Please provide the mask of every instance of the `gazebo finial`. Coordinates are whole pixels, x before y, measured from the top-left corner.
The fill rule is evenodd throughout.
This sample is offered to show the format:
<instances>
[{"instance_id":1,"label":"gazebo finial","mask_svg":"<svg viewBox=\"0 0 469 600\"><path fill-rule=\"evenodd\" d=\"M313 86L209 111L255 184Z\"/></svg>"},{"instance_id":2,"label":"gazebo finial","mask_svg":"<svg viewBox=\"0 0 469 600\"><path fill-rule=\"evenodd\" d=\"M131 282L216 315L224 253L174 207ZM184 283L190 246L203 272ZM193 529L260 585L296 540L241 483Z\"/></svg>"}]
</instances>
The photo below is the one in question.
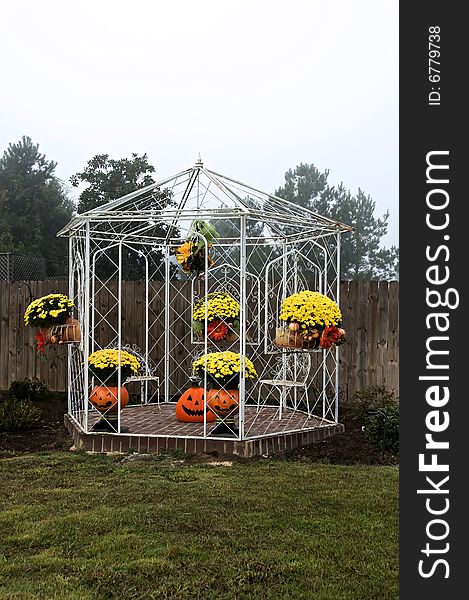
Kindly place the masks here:
<instances>
[{"instance_id":1,"label":"gazebo finial","mask_svg":"<svg viewBox=\"0 0 469 600\"><path fill-rule=\"evenodd\" d=\"M202 168L203 167L203 163L202 161L200 152L199 151L199 155L197 160L195 164L195 168L196 167Z\"/></svg>"}]
</instances>

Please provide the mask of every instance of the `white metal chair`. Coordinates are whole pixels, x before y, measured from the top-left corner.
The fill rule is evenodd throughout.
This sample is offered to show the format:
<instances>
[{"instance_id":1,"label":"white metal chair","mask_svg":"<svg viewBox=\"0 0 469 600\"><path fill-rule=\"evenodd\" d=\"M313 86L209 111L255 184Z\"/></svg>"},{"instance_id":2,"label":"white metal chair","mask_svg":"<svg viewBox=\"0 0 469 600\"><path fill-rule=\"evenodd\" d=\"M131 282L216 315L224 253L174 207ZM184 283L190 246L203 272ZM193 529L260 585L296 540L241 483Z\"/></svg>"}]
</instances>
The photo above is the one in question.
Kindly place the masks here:
<instances>
[{"instance_id":1,"label":"white metal chair","mask_svg":"<svg viewBox=\"0 0 469 600\"><path fill-rule=\"evenodd\" d=\"M284 352L278 360L275 374L273 379L263 379L258 382L258 392L257 411L259 412L261 406L266 406L268 399L272 392L268 393L265 400L262 402L262 391L265 386L269 386L274 388L279 391L279 419L281 419L283 411L287 409L287 397L291 392L291 408L297 410L301 402L304 401L309 415L310 409L308 391L308 380L311 369L311 355L307 352Z\"/></svg>"},{"instance_id":2,"label":"white metal chair","mask_svg":"<svg viewBox=\"0 0 469 600\"><path fill-rule=\"evenodd\" d=\"M140 362L140 374L130 376L125 379L125 383L140 382L140 387L141 405L145 405L150 403L150 399L156 394L152 393L149 398L149 382L153 382L156 386L156 392L159 405L159 394L160 378L156 374L156 367L153 363L150 358L146 358L139 346L129 344L121 346L121 349L129 352L137 356ZM113 346L116 350L120 347L116 344Z\"/></svg>"}]
</instances>

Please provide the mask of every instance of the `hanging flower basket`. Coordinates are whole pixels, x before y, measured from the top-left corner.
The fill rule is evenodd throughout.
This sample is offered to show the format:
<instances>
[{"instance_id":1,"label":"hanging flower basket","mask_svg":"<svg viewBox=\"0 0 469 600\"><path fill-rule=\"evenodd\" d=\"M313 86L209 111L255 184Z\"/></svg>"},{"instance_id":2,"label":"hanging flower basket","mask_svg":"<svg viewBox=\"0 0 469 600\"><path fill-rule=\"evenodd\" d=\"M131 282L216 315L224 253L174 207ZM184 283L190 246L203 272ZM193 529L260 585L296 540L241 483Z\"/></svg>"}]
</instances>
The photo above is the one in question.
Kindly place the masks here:
<instances>
[{"instance_id":1,"label":"hanging flower basket","mask_svg":"<svg viewBox=\"0 0 469 600\"><path fill-rule=\"evenodd\" d=\"M277 329L275 341L276 345L282 348L309 349L317 350L330 348L334 345L339 345L345 342L346 331L340 327L342 315L337 303L326 296L317 292L306 290L287 297L282 303L279 319L283 322L283 326Z\"/></svg>"},{"instance_id":2,"label":"hanging flower basket","mask_svg":"<svg viewBox=\"0 0 469 600\"><path fill-rule=\"evenodd\" d=\"M208 249L212 248L213 244L220 236L215 227L206 221L197 220L192 223L190 232L185 242L176 248L176 259L185 274L189 275L194 274L198 275L205 271L205 262L206 242ZM215 262L209 252L207 255L207 263L209 269Z\"/></svg>"},{"instance_id":3,"label":"hanging flower basket","mask_svg":"<svg viewBox=\"0 0 469 600\"><path fill-rule=\"evenodd\" d=\"M64 294L53 293L35 300L28 305L24 315L24 321L26 325L38 328L35 335L39 352L44 352L44 349L47 344L59 344L77 342L81 341L81 333L79 321L71 317L71 312L74 306L73 302Z\"/></svg>"},{"instance_id":4,"label":"hanging flower basket","mask_svg":"<svg viewBox=\"0 0 469 600\"><path fill-rule=\"evenodd\" d=\"M239 320L240 310L240 305L229 293L223 292L214 292L207 295L207 302L204 297L195 304L193 312L193 321L192 325L194 334L201 339L203 339L205 327L205 319L207 319L207 325L206 334L209 340L216 342L224 341L233 342L238 340L240 324Z\"/></svg>"},{"instance_id":5,"label":"hanging flower basket","mask_svg":"<svg viewBox=\"0 0 469 600\"><path fill-rule=\"evenodd\" d=\"M80 327L79 320L69 317L64 325L57 325L51 326L48 330L48 343L55 344L64 344L78 342L81 340L81 329Z\"/></svg>"}]
</instances>

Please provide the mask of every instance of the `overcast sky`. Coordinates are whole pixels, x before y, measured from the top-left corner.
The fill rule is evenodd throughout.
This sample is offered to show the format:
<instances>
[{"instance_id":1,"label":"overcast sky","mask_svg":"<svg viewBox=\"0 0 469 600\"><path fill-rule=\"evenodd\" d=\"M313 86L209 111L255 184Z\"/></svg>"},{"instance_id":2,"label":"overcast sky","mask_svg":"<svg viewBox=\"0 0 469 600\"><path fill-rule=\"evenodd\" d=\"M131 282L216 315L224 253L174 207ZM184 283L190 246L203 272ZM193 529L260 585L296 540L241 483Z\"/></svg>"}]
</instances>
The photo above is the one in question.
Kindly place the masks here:
<instances>
[{"instance_id":1,"label":"overcast sky","mask_svg":"<svg viewBox=\"0 0 469 600\"><path fill-rule=\"evenodd\" d=\"M376 200L376 217L390 210L389 231L384 245L398 244L398 0L197 0L76 0L67 3L62 0L4 0L0 22L0 49L2 60L2 92L0 98L0 151L28 134L47 157L58 162L57 175L67 182L94 154L105 153L116 159L146 152L160 179L193 165L200 151L205 166L271 193L284 182L284 172L302 162L315 164L320 170L330 169L329 182L340 183L355 193L359 187Z\"/></svg>"}]
</instances>

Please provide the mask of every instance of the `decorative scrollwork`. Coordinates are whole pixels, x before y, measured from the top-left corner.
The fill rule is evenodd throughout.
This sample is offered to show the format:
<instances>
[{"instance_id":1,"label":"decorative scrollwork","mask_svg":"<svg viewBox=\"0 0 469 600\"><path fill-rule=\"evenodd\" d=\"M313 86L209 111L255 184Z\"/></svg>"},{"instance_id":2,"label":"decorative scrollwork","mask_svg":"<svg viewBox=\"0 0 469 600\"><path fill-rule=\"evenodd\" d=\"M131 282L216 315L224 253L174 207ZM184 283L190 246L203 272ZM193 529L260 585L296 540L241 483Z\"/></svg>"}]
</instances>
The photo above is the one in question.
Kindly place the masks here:
<instances>
[{"instance_id":1,"label":"decorative scrollwork","mask_svg":"<svg viewBox=\"0 0 469 600\"><path fill-rule=\"evenodd\" d=\"M145 354L137 344L122 344L114 343L111 347L118 350L120 348L121 350L129 352L135 355L139 359L141 366L141 371L146 375L154 376L156 373L156 367L149 356L145 356Z\"/></svg>"}]
</instances>

